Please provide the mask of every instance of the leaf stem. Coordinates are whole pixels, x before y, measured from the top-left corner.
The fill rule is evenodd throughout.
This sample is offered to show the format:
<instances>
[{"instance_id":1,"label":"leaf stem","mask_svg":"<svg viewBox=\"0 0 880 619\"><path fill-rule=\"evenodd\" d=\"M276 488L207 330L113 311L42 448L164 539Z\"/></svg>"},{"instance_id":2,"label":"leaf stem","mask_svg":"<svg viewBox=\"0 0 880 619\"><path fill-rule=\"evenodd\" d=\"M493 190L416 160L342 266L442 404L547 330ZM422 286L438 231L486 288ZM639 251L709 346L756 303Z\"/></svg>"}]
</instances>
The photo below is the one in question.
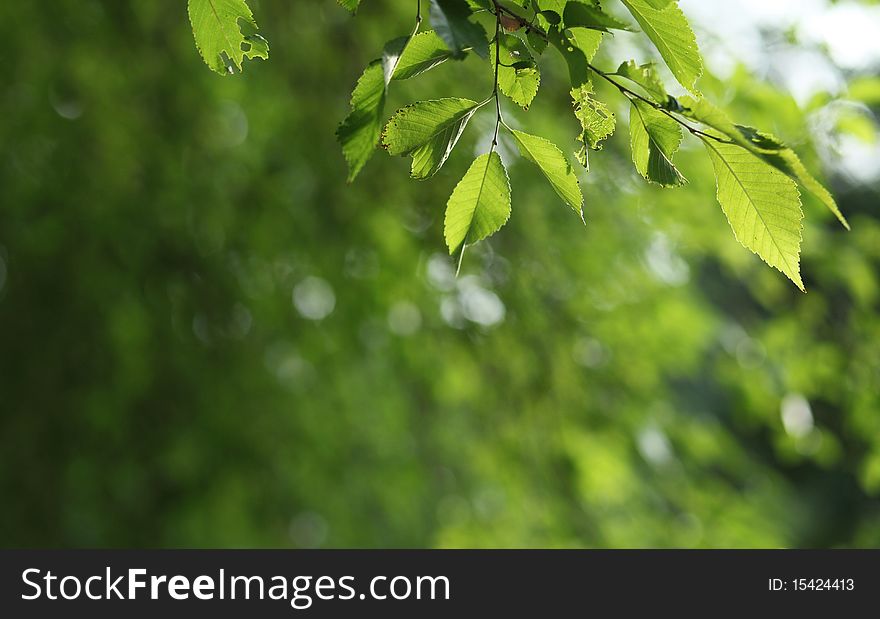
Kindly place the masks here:
<instances>
[{"instance_id":1,"label":"leaf stem","mask_svg":"<svg viewBox=\"0 0 880 619\"><path fill-rule=\"evenodd\" d=\"M419 31L421 24L422 20L421 7L421 0L416 0L417 8L416 14L415 25L412 33L409 38L411 40Z\"/></svg>"},{"instance_id":2,"label":"leaf stem","mask_svg":"<svg viewBox=\"0 0 880 619\"><path fill-rule=\"evenodd\" d=\"M495 49L494 74L494 81L492 94L483 102L479 105L482 106L494 97L496 112L496 121L491 146L489 152L489 156L497 149L499 129L503 122L501 107L499 84L499 67L503 65L500 61L500 42L502 25L501 22L501 14L505 9L495 0L493 0L495 20L495 35L494 39ZM463 261L464 254L467 247L466 238L462 245L460 254L456 271L456 278L459 275Z\"/></svg>"},{"instance_id":3,"label":"leaf stem","mask_svg":"<svg viewBox=\"0 0 880 619\"><path fill-rule=\"evenodd\" d=\"M705 139L710 139L722 143L735 143L705 132L692 126L658 103L647 98L611 78L614 73L606 73L587 61L587 67L595 73L613 85L625 96L630 99L636 98L640 100L669 117L693 135ZM526 18L503 6L499 5L497 1L493 0L496 11L496 40L500 24L500 18L499 13L503 12L516 19L529 30L535 33L544 39L548 40L547 34L530 22ZM497 85L497 72L498 60L496 56L496 87Z\"/></svg>"},{"instance_id":4,"label":"leaf stem","mask_svg":"<svg viewBox=\"0 0 880 619\"><path fill-rule=\"evenodd\" d=\"M530 21L523 16L506 7L499 4L493 0L493 4L495 4L496 10L506 14L511 17L512 17L518 21L521 27L525 27L527 32L533 32L546 41L548 40L547 34L540 28L534 24L534 18Z\"/></svg>"},{"instance_id":5,"label":"leaf stem","mask_svg":"<svg viewBox=\"0 0 880 619\"><path fill-rule=\"evenodd\" d=\"M502 26L501 23L501 14L504 9L496 0L493 0L495 19L496 24L495 31L495 56L493 96L495 100L496 108L496 120L490 154L492 153L497 145L499 127L503 121L501 107L499 88L499 69L501 65L500 58L500 39Z\"/></svg>"},{"instance_id":6,"label":"leaf stem","mask_svg":"<svg viewBox=\"0 0 880 619\"><path fill-rule=\"evenodd\" d=\"M634 98L639 100L645 103L664 114L679 124L687 130L693 135L704 139L707 138L723 143L734 143L695 128L656 102L648 98L643 96L622 84L611 78L611 74L604 72L588 62L587 64L588 68L617 88L623 95L632 100Z\"/></svg>"}]
</instances>

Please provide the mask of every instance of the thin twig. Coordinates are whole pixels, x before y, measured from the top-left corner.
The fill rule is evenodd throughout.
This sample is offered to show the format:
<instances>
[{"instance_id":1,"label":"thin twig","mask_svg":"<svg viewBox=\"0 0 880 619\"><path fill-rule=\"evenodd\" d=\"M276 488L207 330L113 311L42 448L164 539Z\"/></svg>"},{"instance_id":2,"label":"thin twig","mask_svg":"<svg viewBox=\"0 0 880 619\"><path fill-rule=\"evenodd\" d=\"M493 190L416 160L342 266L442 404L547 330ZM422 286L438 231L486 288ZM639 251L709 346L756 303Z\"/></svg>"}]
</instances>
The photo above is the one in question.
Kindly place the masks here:
<instances>
[{"instance_id":1,"label":"thin twig","mask_svg":"<svg viewBox=\"0 0 880 619\"><path fill-rule=\"evenodd\" d=\"M590 63L587 63L588 68L601 77L616 87L619 91L630 99L635 98L645 103L664 114L679 124L686 129L693 135L714 140L723 143L733 144L732 141L726 140L700 130L690 125L656 102L643 96L611 78L610 75L597 68Z\"/></svg>"},{"instance_id":2,"label":"thin twig","mask_svg":"<svg viewBox=\"0 0 880 619\"><path fill-rule=\"evenodd\" d=\"M482 105L494 98L496 110L496 121L491 146L489 152L489 156L497 149L499 129L503 121L500 96L499 83L499 68L503 65L500 61L501 29L501 13L505 10L497 1L493 0L495 20L496 24L494 41L495 47L494 83L492 93ZM462 265L464 253L468 244L463 241L456 271L456 278L458 275Z\"/></svg>"},{"instance_id":3,"label":"thin twig","mask_svg":"<svg viewBox=\"0 0 880 619\"><path fill-rule=\"evenodd\" d=\"M502 27L501 24L501 15L503 8L497 1L493 0L493 4L495 8L495 20L496 24L495 31L495 53L494 82L492 96L495 100L496 108L496 120L490 154L493 152L497 144L499 128L502 122L502 117L499 86L499 70L501 65L500 58L500 40Z\"/></svg>"},{"instance_id":4,"label":"thin twig","mask_svg":"<svg viewBox=\"0 0 880 619\"><path fill-rule=\"evenodd\" d=\"M415 25L411 35L410 35L409 39L412 39L418 32L420 28L422 20L421 9L421 0L416 0L417 8L416 14Z\"/></svg>"},{"instance_id":5,"label":"thin twig","mask_svg":"<svg viewBox=\"0 0 880 619\"><path fill-rule=\"evenodd\" d=\"M658 103L647 98L611 78L609 73L604 72L587 61L588 68L613 85L625 96L630 99L635 98L640 100L669 117L693 135L705 139L710 139L722 143L732 144L736 143L705 132L692 126ZM496 32L501 23L498 14L502 12L516 19L530 31L537 34L546 41L548 40L547 34L524 17L492 0L496 10ZM497 80L497 57L496 59L496 84Z\"/></svg>"}]
</instances>

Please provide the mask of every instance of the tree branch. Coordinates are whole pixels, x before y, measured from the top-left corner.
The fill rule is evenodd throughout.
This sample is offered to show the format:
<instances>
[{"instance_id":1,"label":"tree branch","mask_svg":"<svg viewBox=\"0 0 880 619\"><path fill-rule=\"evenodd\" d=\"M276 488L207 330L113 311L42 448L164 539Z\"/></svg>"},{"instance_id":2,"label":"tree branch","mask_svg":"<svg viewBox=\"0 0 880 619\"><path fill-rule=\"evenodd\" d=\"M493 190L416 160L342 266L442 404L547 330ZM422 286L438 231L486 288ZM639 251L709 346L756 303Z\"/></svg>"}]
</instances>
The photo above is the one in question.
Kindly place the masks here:
<instances>
[{"instance_id":1,"label":"tree branch","mask_svg":"<svg viewBox=\"0 0 880 619\"><path fill-rule=\"evenodd\" d=\"M714 140L721 143L734 143L703 131L692 126L655 101L643 96L611 78L609 73L604 72L587 61L587 67L592 71L613 85L625 96L631 100L635 98L640 100L669 117L693 135L701 138ZM496 51L497 53L497 39L500 26L500 13L504 13L515 19L529 31L536 33L547 42L547 34L524 17L505 7L500 5L494 0L496 19ZM496 54L496 91L497 89L497 81L498 59ZM497 124L496 126L496 138L497 136Z\"/></svg>"},{"instance_id":2,"label":"tree branch","mask_svg":"<svg viewBox=\"0 0 880 619\"><path fill-rule=\"evenodd\" d=\"M499 70L501 65L500 58L501 15L503 7L493 0L495 19L496 23L495 34L495 56L493 96L496 104L496 121L490 153L493 152L497 144L499 128L502 122L502 117L499 88L498 82L499 78Z\"/></svg>"},{"instance_id":3,"label":"tree branch","mask_svg":"<svg viewBox=\"0 0 880 619\"><path fill-rule=\"evenodd\" d=\"M714 140L723 143L735 143L697 129L678 117L658 103L648 98L643 96L611 78L609 74L597 68L588 62L587 65L589 69L616 87L625 96L630 99L637 99L647 104L653 108L661 112L679 124L686 129L693 135Z\"/></svg>"}]
</instances>

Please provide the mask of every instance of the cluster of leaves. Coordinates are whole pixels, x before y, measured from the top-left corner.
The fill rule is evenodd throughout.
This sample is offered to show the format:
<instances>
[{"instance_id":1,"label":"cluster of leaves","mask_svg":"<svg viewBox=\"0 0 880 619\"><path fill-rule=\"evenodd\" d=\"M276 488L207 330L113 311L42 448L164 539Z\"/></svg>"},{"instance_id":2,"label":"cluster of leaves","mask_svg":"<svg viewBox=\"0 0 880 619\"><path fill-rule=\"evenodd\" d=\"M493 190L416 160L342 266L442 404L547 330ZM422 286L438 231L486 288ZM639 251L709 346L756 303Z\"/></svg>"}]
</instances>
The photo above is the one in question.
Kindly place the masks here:
<instances>
[{"instance_id":1,"label":"cluster of leaves","mask_svg":"<svg viewBox=\"0 0 880 619\"><path fill-rule=\"evenodd\" d=\"M336 132L353 181L379 145L390 154L411 157L411 177L429 179L443 166L475 113L493 101L496 113L495 131L489 152L478 156L450 195L445 216L445 239L451 254L493 234L507 222L511 211L511 192L507 172L496 150L499 128L509 131L522 157L537 166L561 200L583 220L584 201L575 168L555 143L508 126L502 115L501 95L527 110L541 86L538 59L550 46L562 55L568 68L571 100L582 146L573 156L586 171L589 151L597 151L616 128L615 114L595 95L594 79L611 83L629 102L630 140L634 167L648 182L672 188L688 182L673 160L686 132L703 142L716 172L717 198L738 241L804 290L799 264L803 213L798 185L811 192L832 211L844 227L849 227L830 193L808 171L794 151L771 134L733 122L726 113L702 97L696 85L704 67L693 31L676 0L619 0L635 21L631 24L610 13L596 0L429 0L432 30L422 31L422 1L416 0L416 22L411 34L390 40L363 72L351 96L351 110ZM242 57L266 57L269 48L258 35L244 35L238 24L256 26L244 0L190 0L190 14L197 42L208 65L220 72L241 68ZM481 100L451 97L419 101L400 109L385 121L385 103L391 82L414 78L451 59L459 61L473 53L493 66L494 86L491 95ZM622 62L614 72L604 71L591 64L604 36L614 30L638 30L649 38L677 81L691 94L676 98L669 94L653 63ZM337 0L342 6L355 14L361 0Z\"/></svg>"}]
</instances>

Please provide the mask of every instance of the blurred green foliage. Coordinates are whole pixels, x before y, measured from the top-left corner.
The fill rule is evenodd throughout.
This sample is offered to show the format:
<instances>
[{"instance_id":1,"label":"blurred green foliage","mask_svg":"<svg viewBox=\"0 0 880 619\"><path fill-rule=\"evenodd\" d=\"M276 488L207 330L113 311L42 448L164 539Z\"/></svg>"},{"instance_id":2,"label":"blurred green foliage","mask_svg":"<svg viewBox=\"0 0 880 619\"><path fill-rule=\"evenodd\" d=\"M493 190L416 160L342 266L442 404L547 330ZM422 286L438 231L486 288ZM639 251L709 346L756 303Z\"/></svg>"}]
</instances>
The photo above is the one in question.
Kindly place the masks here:
<instances>
[{"instance_id":1,"label":"blurred green foliage","mask_svg":"<svg viewBox=\"0 0 880 619\"><path fill-rule=\"evenodd\" d=\"M427 184L407 180L405 160L377 156L351 186L333 134L356 78L386 40L410 30L409 3L371 1L354 20L333 2L253 1L252 6L273 47L271 62L252 62L245 75L223 79L207 71L195 50L183 3L62 0L51 3L3 3L0 13L4 83L0 96L0 401L0 542L4 546L710 546L863 546L880 544L880 300L878 187L829 179L854 231L846 233L808 196L803 263L805 295L736 242L716 202L711 167L698 143L687 142L678 160L691 185L671 192L646 185L631 167L625 129L612 139L584 178L586 228L579 224L535 170L503 143L513 183L513 217L501 233L470 251L458 280L441 240L444 201L492 127L491 110L477 116L448 164ZM701 87L743 121L769 130L796 145L813 170L807 118L789 96L740 72L722 82L704 77ZM563 62L552 61L530 112L509 110L509 121L575 150ZM492 84L484 65L466 59L394 87L388 109L439 93L482 99ZM856 82L860 98L877 112L876 77ZM606 101L622 102L599 86Z\"/></svg>"}]
</instances>

